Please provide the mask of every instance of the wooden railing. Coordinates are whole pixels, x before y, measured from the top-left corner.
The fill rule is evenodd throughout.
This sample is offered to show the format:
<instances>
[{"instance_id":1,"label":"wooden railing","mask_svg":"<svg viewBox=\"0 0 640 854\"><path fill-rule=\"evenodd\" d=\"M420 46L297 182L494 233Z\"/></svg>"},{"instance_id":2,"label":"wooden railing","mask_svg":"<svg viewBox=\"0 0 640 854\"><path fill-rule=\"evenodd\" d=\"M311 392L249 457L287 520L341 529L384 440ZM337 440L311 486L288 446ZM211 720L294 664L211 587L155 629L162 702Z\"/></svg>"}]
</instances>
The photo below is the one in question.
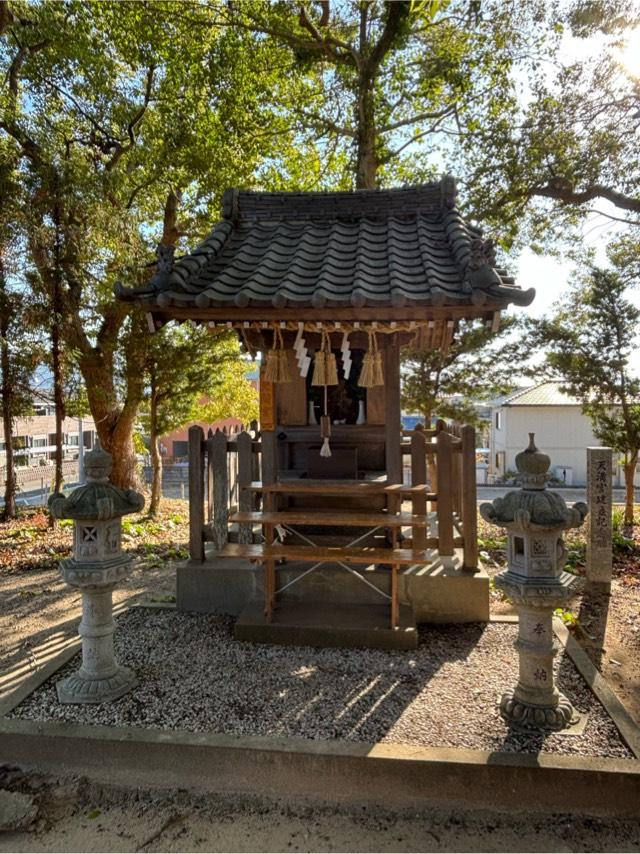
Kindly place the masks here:
<instances>
[{"instance_id":1,"label":"wooden railing","mask_svg":"<svg viewBox=\"0 0 640 854\"><path fill-rule=\"evenodd\" d=\"M197 425L189 428L189 508L190 530L190 556L192 560L204 560L204 543L211 540L219 550L228 542L228 517L230 512L254 510L253 502L257 499L244 487L261 478L260 455L261 444L258 429L233 431L219 430L214 433L210 430L206 439L203 429ZM240 543L250 543L252 539L251 525L240 525L238 537Z\"/></svg>"},{"instance_id":2,"label":"wooden railing","mask_svg":"<svg viewBox=\"0 0 640 854\"><path fill-rule=\"evenodd\" d=\"M425 430L419 426L411 431L405 431L402 443L403 454L410 456L411 485L427 483L430 488L428 495L417 494L412 497L413 514L423 514L429 510L435 511L437 522L438 553L442 556L453 556L455 548L462 548L464 569L476 570L478 561L477 536L477 497L476 484L475 429L471 426L446 425L443 421L438 421L435 430ZM414 548L423 548L427 533L425 529L414 529Z\"/></svg>"},{"instance_id":3,"label":"wooden railing","mask_svg":"<svg viewBox=\"0 0 640 854\"><path fill-rule=\"evenodd\" d=\"M409 432L405 430L400 438L401 453L410 458L411 485L429 484L427 492L416 492L411 497L414 515L434 512L437 520L437 550L441 556L453 556L455 548L462 548L465 570L477 570L477 537L475 431L473 427L448 426L439 421L435 430L424 430L420 426ZM201 427L195 425L189 429L189 489L190 555L192 560L204 561L205 542L212 542L218 550L228 543L228 517L231 512L256 510L259 497L246 488L253 481L262 480L262 443L258 429L210 433L206 438ZM434 537L424 527L414 526L413 531L413 549L423 549L433 545ZM239 524L238 539L239 543L252 543L251 524Z\"/></svg>"}]
</instances>

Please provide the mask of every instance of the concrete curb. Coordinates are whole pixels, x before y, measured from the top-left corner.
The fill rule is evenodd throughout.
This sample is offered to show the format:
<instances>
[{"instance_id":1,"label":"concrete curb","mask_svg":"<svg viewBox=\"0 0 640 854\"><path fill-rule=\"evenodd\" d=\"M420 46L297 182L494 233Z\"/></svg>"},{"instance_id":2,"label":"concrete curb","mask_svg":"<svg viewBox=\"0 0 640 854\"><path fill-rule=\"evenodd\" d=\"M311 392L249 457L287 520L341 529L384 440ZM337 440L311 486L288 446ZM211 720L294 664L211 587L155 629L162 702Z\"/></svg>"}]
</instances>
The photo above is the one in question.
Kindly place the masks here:
<instances>
[{"instance_id":1,"label":"concrete curb","mask_svg":"<svg viewBox=\"0 0 640 854\"><path fill-rule=\"evenodd\" d=\"M95 727L5 719L0 722L0 754L2 761L60 774L80 774L103 784L160 788L191 788L222 793L237 793L341 802L364 802L410 806L460 805L510 810L580 812L604 815L636 815L640 796L640 763L630 760L577 758L568 756L508 754L446 748L425 749L394 744L334 743L299 739L247 738L176 731L168 732L126 728Z\"/></svg>"},{"instance_id":2,"label":"concrete curb","mask_svg":"<svg viewBox=\"0 0 640 854\"><path fill-rule=\"evenodd\" d=\"M38 722L0 717L0 762L60 774L80 774L102 784L156 788L191 788L219 793L276 796L312 800L420 806L458 805L466 807L528 811L578 812L596 815L637 816L640 799L640 761L542 754L516 754L448 748L427 748L398 744L253 737L238 737L216 734L78 725L55 722ZM638 755L638 729L583 652L561 623L555 632L634 752ZM0 715L5 715L73 656L80 644L75 642L28 679L0 705Z\"/></svg>"}]
</instances>

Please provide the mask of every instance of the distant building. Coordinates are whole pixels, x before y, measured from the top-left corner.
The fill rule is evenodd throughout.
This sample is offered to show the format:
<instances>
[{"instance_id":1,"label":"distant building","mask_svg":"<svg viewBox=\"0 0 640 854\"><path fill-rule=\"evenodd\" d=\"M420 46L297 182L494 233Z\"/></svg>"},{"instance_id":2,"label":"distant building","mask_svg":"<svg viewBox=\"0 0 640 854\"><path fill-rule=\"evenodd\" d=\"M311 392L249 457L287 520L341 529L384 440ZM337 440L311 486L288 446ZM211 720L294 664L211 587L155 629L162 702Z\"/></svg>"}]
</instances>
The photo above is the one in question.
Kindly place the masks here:
<instances>
[{"instance_id":1,"label":"distant building","mask_svg":"<svg viewBox=\"0 0 640 854\"><path fill-rule=\"evenodd\" d=\"M586 484L586 447L602 445L593 432L591 420L583 414L578 400L560 391L560 382L543 382L534 386L517 391L494 402L491 409L491 424L489 470L489 481L494 482L516 470L515 457L528 443L528 432L534 432L536 445L551 457L551 472L560 482L569 486ZM614 464L614 484L621 485L623 481L622 469Z\"/></svg>"},{"instance_id":2,"label":"distant building","mask_svg":"<svg viewBox=\"0 0 640 854\"><path fill-rule=\"evenodd\" d=\"M194 422L177 429L159 439L160 452L164 457L179 461L182 460L186 461L188 457L188 430L195 423L202 427L206 434L210 428L214 431L225 428L229 431L245 426L239 418L227 418L212 424L201 422ZM259 370L253 366L247 373L247 379L255 389L259 390Z\"/></svg>"},{"instance_id":3,"label":"distant building","mask_svg":"<svg viewBox=\"0 0 640 854\"><path fill-rule=\"evenodd\" d=\"M33 415L14 420L13 440L14 459L17 466L38 466L54 459L56 448L55 421L55 406L48 402L38 402L33 405ZM81 434L84 448L88 450L94 446L96 434L95 423L91 417L65 418L62 424L63 438L63 456L65 460L78 459ZM3 426L0 422L0 466L4 467L6 463L6 442Z\"/></svg>"}]
</instances>

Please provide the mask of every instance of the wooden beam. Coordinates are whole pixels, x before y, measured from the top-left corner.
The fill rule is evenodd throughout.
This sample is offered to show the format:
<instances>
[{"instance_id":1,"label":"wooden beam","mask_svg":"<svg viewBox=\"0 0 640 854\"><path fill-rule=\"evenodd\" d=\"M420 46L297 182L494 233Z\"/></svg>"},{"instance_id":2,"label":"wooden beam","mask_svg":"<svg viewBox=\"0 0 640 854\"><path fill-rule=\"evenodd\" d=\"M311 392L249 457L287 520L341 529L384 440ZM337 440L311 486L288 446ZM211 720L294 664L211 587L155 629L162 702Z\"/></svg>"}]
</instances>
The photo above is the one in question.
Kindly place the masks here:
<instances>
[{"instance_id":1,"label":"wooden beam","mask_svg":"<svg viewBox=\"0 0 640 854\"><path fill-rule=\"evenodd\" d=\"M252 512L252 493L246 488L251 482L253 476L252 472L253 452L251 435L243 430L238 436L236 442L238 461L238 506L240 512ZM242 543L251 543L253 538L251 524L240 524L238 540Z\"/></svg>"},{"instance_id":2,"label":"wooden beam","mask_svg":"<svg viewBox=\"0 0 640 854\"><path fill-rule=\"evenodd\" d=\"M154 318L166 322L173 319L180 320L213 321L223 322L232 321L266 321L272 323L284 320L301 321L348 321L355 322L422 321L432 319L442 320L480 317L493 320L494 312L504 309L508 303L503 302L489 303L482 306L466 305L456 305L441 307L426 306L397 308L393 307L366 307L362 308L338 307L312 308L308 307L275 309L271 307L250 306L245 308L230 307L200 308L196 307L174 306L162 308L146 302L139 303L143 309L152 313Z\"/></svg>"},{"instance_id":3,"label":"wooden beam","mask_svg":"<svg viewBox=\"0 0 640 854\"><path fill-rule=\"evenodd\" d=\"M313 510L291 510L268 513L253 511L240 511L230 515L229 521L233 523L270 524L276 525L281 524L296 526L316 525L325 526L378 527L400 528L414 525L424 529L428 524L427 518L423 515L418 517L411 513L392 514L383 512L377 513L370 513L354 511L333 511Z\"/></svg>"},{"instance_id":4,"label":"wooden beam","mask_svg":"<svg viewBox=\"0 0 640 854\"><path fill-rule=\"evenodd\" d=\"M247 488L254 492L275 493L290 495L366 496L390 494L400 497L406 496L411 497L416 494L424 494L427 500L437 500L437 495L429 493L427 484L419 484L411 486L404 486L400 484L389 484L385 481L324 480L320 479L298 479L294 480L283 480L275 483L252 482Z\"/></svg>"},{"instance_id":5,"label":"wooden beam","mask_svg":"<svg viewBox=\"0 0 640 854\"><path fill-rule=\"evenodd\" d=\"M337 562L366 565L389 564L410 565L417 564L422 565L431 563L434 559L434 552L426 550L341 547L251 544L228 543L220 554L221 558L243 559L265 561L285 559L295 561L326 562L330 563ZM434 537L433 542L434 547L436 542Z\"/></svg>"}]
</instances>

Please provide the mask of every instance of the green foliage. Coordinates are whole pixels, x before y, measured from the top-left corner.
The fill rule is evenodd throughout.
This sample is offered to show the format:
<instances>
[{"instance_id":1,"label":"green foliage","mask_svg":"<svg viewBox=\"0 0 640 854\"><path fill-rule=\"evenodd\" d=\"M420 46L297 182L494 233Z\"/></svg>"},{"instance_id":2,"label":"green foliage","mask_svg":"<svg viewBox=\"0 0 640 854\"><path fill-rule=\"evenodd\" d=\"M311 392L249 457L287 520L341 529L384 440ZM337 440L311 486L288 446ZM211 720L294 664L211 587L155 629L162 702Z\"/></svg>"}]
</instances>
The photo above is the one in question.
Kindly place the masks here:
<instances>
[{"instance_id":1,"label":"green foliage","mask_svg":"<svg viewBox=\"0 0 640 854\"><path fill-rule=\"evenodd\" d=\"M164 435L194 420L205 419L212 422L220 418L239 417L248 421L258 416L257 393L246 378L250 364L240 358L239 345L235 334L226 332L215 334L205 326L195 327L186 324L178 327L166 326L152 337L147 352L147 371L149 379L149 394L141 407L141 420L144 427L156 437Z\"/></svg>"},{"instance_id":2,"label":"green foliage","mask_svg":"<svg viewBox=\"0 0 640 854\"><path fill-rule=\"evenodd\" d=\"M445 354L440 349L407 347L403 352L402 389L402 406L407 411L420 413L428 426L434 418L449 419L461 423L480 424L480 419L475 404L488 401L513 389L513 361L521 357L523 346L520 340L511 338L518 326L517 319L506 317L498 336L485 325L474 321L461 321L453 342Z\"/></svg>"},{"instance_id":3,"label":"green foliage","mask_svg":"<svg viewBox=\"0 0 640 854\"><path fill-rule=\"evenodd\" d=\"M577 571L578 567L584 566L586 559L586 543L580 543L568 550L567 555L566 562L564 570L572 574L579 574Z\"/></svg>"},{"instance_id":4,"label":"green foliage","mask_svg":"<svg viewBox=\"0 0 640 854\"><path fill-rule=\"evenodd\" d=\"M640 449L640 380L631 367L631 355L637 347L640 318L640 309L627 297L625 281L617 271L593 267L589 272L585 281L573 289L567 298L559 304L554 315L534 324L535 343L546 350L546 367L551 375L560 379L565 390L581 401L583 411L592 421L594 433L601 442L624 455L627 490L626 518L628 523L633 520L633 479Z\"/></svg>"},{"instance_id":5,"label":"green foliage","mask_svg":"<svg viewBox=\"0 0 640 854\"><path fill-rule=\"evenodd\" d=\"M619 220L639 224L640 164L636 137L640 92L636 77L621 66L615 51L627 28L637 25L637 14L625 0L547 5L545 14L548 39L564 34L592 41L592 49L575 60L554 61L554 46L541 45L522 76L523 96L491 124L465 136L457 159L471 171L469 179L478 216L503 232L503 248L530 240L550 249L560 241L568 242L571 234L581 236L577 228L589 214L603 210L606 217L615 204Z\"/></svg>"},{"instance_id":6,"label":"green foliage","mask_svg":"<svg viewBox=\"0 0 640 854\"><path fill-rule=\"evenodd\" d=\"M114 458L132 457L131 435L139 403L145 395L144 364L149 335L144 318L113 299L112 288L116 276L138 285L151 277L150 247L159 241L184 247L203 237L217 215L222 191L232 185L252 186L262 165L285 162L294 149L294 133L281 109L272 98L284 78L283 49L248 30L226 26L214 4L156 2L152 8L138 3L28 2L14 0L0 55L0 71L6 84L0 92L0 162L9 162L16 172L21 204L17 238L28 253L28 266L19 275L50 312L55 293L59 295L63 337L71 374L76 367L85 382L89 406L107 449L119 442ZM127 471L113 471L118 482L127 481ZM293 84L296 74L288 67L285 78Z\"/></svg>"},{"instance_id":7,"label":"green foliage","mask_svg":"<svg viewBox=\"0 0 640 854\"><path fill-rule=\"evenodd\" d=\"M482 549L490 549L501 550L506 549L507 541L506 535L499 537L495 536L483 537L478 537L478 546Z\"/></svg>"},{"instance_id":8,"label":"green foliage","mask_svg":"<svg viewBox=\"0 0 640 854\"><path fill-rule=\"evenodd\" d=\"M614 554L634 554L636 551L636 545L634 539L626 535L625 530L628 530L628 526L625 520L625 514L622 508L614 507L612 511L612 545Z\"/></svg>"},{"instance_id":9,"label":"green foliage","mask_svg":"<svg viewBox=\"0 0 640 854\"><path fill-rule=\"evenodd\" d=\"M266 3L246 1L221 7L221 16L231 27L261 31L268 42L288 49L297 75L271 95L282 104L298 134L297 143L305 159L315 149L326 168L320 178L322 187L342 185L363 187L429 180L441 171L442 163L450 159L453 139L473 135L477 146L491 146L491 138L516 108L516 90L511 72L531 50L553 49L558 37L548 38L543 25L547 6L538 0L476 4L461 0L394 2L346 0L340 4L300 6L291 2ZM319 174L315 167L298 189L310 189Z\"/></svg>"},{"instance_id":10,"label":"green foliage","mask_svg":"<svg viewBox=\"0 0 640 854\"><path fill-rule=\"evenodd\" d=\"M567 628L572 629L578 628L580 624L578 617L570 610L561 608L558 608L553 611L554 616L562 620L562 621Z\"/></svg>"}]
</instances>

